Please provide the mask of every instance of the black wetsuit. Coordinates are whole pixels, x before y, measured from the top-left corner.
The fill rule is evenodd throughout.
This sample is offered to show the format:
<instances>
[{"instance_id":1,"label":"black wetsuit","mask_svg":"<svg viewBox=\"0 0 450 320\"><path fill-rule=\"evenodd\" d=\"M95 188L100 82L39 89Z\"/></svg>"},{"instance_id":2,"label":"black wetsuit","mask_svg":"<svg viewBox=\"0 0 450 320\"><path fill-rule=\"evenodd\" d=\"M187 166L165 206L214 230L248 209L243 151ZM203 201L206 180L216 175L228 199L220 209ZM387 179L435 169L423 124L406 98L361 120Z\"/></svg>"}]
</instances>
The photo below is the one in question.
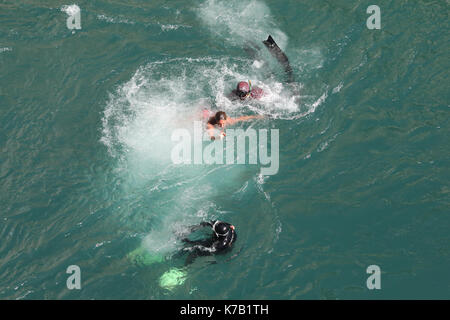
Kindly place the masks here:
<instances>
[{"instance_id":1,"label":"black wetsuit","mask_svg":"<svg viewBox=\"0 0 450 320\"><path fill-rule=\"evenodd\" d=\"M225 236L217 235L214 231L210 238L201 240L197 240L193 241L186 238L185 237L182 241L188 244L190 244L182 250L190 252L186 260L185 265L191 264L198 256L208 256L216 254L225 253L232 245L236 241L237 235L235 231L230 225L232 224L224 223L230 227L229 231ZM202 222L200 225L194 226L189 229L193 232L203 227L208 227L212 228L217 221L212 221L210 222Z\"/></svg>"}]
</instances>

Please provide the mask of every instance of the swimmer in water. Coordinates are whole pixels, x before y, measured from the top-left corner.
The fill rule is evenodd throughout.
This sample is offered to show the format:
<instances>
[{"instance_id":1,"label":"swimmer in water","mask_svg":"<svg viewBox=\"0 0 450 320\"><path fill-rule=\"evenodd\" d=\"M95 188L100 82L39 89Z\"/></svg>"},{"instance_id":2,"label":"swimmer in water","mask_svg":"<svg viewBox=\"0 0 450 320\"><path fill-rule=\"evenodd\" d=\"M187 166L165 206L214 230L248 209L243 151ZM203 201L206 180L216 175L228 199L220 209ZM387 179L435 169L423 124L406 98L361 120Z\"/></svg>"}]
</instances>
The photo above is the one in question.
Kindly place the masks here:
<instances>
[{"instance_id":1,"label":"swimmer in water","mask_svg":"<svg viewBox=\"0 0 450 320\"><path fill-rule=\"evenodd\" d=\"M216 254L225 253L232 245L236 241L237 235L234 226L228 223L217 220L213 221L203 222L198 225L190 227L190 233L204 227L209 227L212 229L213 233L210 238L201 240L190 240L187 238L181 239L186 245L182 250L190 252L185 262L185 266L192 263L198 256L208 256Z\"/></svg>"},{"instance_id":2,"label":"swimmer in water","mask_svg":"<svg viewBox=\"0 0 450 320\"><path fill-rule=\"evenodd\" d=\"M264 90L258 87L252 87L250 79L248 82L244 81L240 81L237 85L236 89L232 91L228 98L231 100L235 100L240 99L241 101L249 99L259 99L265 95Z\"/></svg>"},{"instance_id":3,"label":"swimmer in water","mask_svg":"<svg viewBox=\"0 0 450 320\"><path fill-rule=\"evenodd\" d=\"M243 116L236 118L232 118L228 117L226 113L222 111L218 111L214 116L210 117L207 123L207 130L210 136L211 140L215 140L216 138L214 134L215 128L218 127L221 131L219 138L221 139L226 136L224 129L226 126L234 124L241 121L245 121L253 119L260 119L264 117L260 115L248 116Z\"/></svg>"}]
</instances>

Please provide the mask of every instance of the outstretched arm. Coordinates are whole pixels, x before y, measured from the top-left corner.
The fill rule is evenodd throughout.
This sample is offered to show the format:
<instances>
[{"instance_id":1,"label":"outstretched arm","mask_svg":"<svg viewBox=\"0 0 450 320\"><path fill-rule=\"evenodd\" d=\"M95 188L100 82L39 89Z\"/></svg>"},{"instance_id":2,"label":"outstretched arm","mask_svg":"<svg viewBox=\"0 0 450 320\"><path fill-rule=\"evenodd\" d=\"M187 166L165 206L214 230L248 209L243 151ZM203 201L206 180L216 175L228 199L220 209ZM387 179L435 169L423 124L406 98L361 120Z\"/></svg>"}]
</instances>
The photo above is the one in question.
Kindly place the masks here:
<instances>
[{"instance_id":1,"label":"outstretched arm","mask_svg":"<svg viewBox=\"0 0 450 320\"><path fill-rule=\"evenodd\" d=\"M227 124L231 125L237 123L237 122L246 121L253 119L260 119L265 117L261 115L254 115L252 116L243 116L236 118L230 118L227 120Z\"/></svg>"},{"instance_id":2,"label":"outstretched arm","mask_svg":"<svg viewBox=\"0 0 450 320\"><path fill-rule=\"evenodd\" d=\"M211 221L209 222L201 222L201 223L197 225L193 225L188 227L190 233L192 233L202 228L207 227L212 227L214 222L215 221ZM204 246L204 240L197 240L193 241L187 238L184 238L180 240L185 243L194 244L203 244Z\"/></svg>"},{"instance_id":3,"label":"outstretched arm","mask_svg":"<svg viewBox=\"0 0 450 320\"><path fill-rule=\"evenodd\" d=\"M191 226L189 228L190 232L193 232L198 230L204 227L211 227L213 226L212 222L201 222L200 224Z\"/></svg>"}]
</instances>

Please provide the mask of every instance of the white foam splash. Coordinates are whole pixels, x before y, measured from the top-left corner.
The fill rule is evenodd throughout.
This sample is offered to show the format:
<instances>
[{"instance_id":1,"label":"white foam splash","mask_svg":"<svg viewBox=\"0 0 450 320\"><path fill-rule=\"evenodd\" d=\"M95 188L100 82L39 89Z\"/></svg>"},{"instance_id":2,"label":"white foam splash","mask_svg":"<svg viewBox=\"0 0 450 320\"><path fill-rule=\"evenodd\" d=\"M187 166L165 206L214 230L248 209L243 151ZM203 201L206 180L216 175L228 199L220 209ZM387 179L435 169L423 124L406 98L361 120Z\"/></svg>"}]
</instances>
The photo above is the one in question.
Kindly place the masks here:
<instances>
[{"instance_id":1,"label":"white foam splash","mask_svg":"<svg viewBox=\"0 0 450 320\"><path fill-rule=\"evenodd\" d=\"M105 15L101 14L96 17L100 20L105 21L109 23L117 24L119 23L123 24L127 24L134 25L135 23L134 21L130 21L129 19L118 17L109 17Z\"/></svg>"},{"instance_id":2,"label":"white foam splash","mask_svg":"<svg viewBox=\"0 0 450 320\"><path fill-rule=\"evenodd\" d=\"M139 68L130 80L111 94L104 112L101 142L106 146L111 156L117 159L117 169L129 177L129 194L134 194L136 186L143 186L147 196L156 193L153 209L159 212L149 213L158 218L157 228L148 233L143 242L144 246L151 252L166 253L174 250L187 225L194 224L206 219L219 218L220 214L212 199L228 191L232 193L246 183L241 172L247 169L234 167L230 171L225 167L179 167L172 165L170 158L172 143L171 134L175 128L191 128L194 120L199 120L201 108L226 111L232 117L250 113L266 114L279 119L296 119L313 112L327 98L327 91L318 99L312 96L313 102L301 110L298 93L303 85L296 83L287 85L272 77L267 77L259 64L248 58L212 57L178 58L155 61ZM249 2L235 1L223 2L207 0L198 8L200 18L211 30L222 38L238 44L255 39L265 39L269 33L275 37L281 48L286 48L287 36L277 28L268 8L264 3L254 0ZM238 81L251 80L253 86L261 87L266 94L260 101L232 101L227 97ZM263 190L264 178L257 176L256 184L270 204L270 195ZM281 223L276 215L275 242L281 230ZM161 25L162 31L177 30L179 25ZM220 188L218 188L214 175L220 170Z\"/></svg>"},{"instance_id":3,"label":"white foam splash","mask_svg":"<svg viewBox=\"0 0 450 320\"><path fill-rule=\"evenodd\" d=\"M327 91L323 93L321 97L314 102L311 107L311 112L314 112L318 106L319 106L326 100L328 96L328 92Z\"/></svg>"},{"instance_id":4,"label":"white foam splash","mask_svg":"<svg viewBox=\"0 0 450 320\"><path fill-rule=\"evenodd\" d=\"M167 146L171 144L169 132L185 123L191 126L182 119L194 120L200 109L204 107L224 110L232 115L239 115L247 109L259 114L276 115L280 118L288 118L299 111L297 101L298 97L292 95L282 83L269 79L257 81L258 73L248 74L251 70L241 67L248 62L240 59L206 57L197 59L187 58L170 59L163 61L157 61L139 69L134 76L115 93L111 95L110 100L104 112L102 136L101 140L108 148L112 156L119 156L121 150L150 155L154 158L163 157L162 153L168 153ZM261 100L248 102L244 104L239 101L232 101L227 97L238 81L252 77L252 85L261 87L266 94ZM216 103L215 107L210 105Z\"/></svg>"},{"instance_id":5,"label":"white foam splash","mask_svg":"<svg viewBox=\"0 0 450 320\"><path fill-rule=\"evenodd\" d=\"M341 88L342 90L343 85L342 81L340 84L339 82L339 85L334 88L332 92L334 94L340 92Z\"/></svg>"},{"instance_id":6,"label":"white foam splash","mask_svg":"<svg viewBox=\"0 0 450 320\"><path fill-rule=\"evenodd\" d=\"M174 30L178 30L180 28L190 28L192 27L188 25L170 24L160 24L161 30L164 32L172 31Z\"/></svg>"},{"instance_id":7,"label":"white foam splash","mask_svg":"<svg viewBox=\"0 0 450 320\"><path fill-rule=\"evenodd\" d=\"M256 0L246 1L231 0L227 1L207 0L196 9L196 13L201 21L210 28L211 32L225 39L229 42L237 44L247 43L251 41L255 41L259 42L266 39L270 33L275 39L282 50L286 48L288 39L285 33L279 30L271 14L270 10L265 3Z\"/></svg>"},{"instance_id":8,"label":"white foam splash","mask_svg":"<svg viewBox=\"0 0 450 320\"><path fill-rule=\"evenodd\" d=\"M74 4L70 5L64 5L61 7L61 11L66 13L67 15L72 16L73 16L80 12L80 9L78 5L77 4Z\"/></svg>"}]
</instances>

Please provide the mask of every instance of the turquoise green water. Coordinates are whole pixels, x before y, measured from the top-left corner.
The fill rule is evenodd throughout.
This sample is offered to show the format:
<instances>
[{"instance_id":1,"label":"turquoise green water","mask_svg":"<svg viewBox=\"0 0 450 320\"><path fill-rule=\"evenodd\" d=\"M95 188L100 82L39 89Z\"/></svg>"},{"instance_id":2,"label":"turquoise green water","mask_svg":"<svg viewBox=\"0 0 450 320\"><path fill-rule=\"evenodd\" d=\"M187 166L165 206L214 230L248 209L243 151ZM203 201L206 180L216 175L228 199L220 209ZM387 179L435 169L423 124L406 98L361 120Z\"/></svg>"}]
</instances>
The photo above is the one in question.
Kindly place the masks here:
<instances>
[{"instance_id":1,"label":"turquoise green water","mask_svg":"<svg viewBox=\"0 0 450 320\"><path fill-rule=\"evenodd\" d=\"M1 1L0 11L0 299L355 299L450 298L449 243L450 218L449 85L449 1L294 1L75 1L81 9L81 30L68 30L62 1ZM170 162L171 134L203 105L216 105L233 116L258 113L274 117L237 126L241 128L279 129L279 174L262 177L259 165L223 165L175 166ZM186 278L171 289L161 287L161 276L170 269L182 266L184 259L171 256L181 246L177 237L186 225L206 219L222 219L235 225L239 237L232 252L226 256L200 258L186 270ZM290 87L284 84L281 69L264 49L260 53L267 66L261 69L242 48L250 41L259 43L271 33L290 59L297 83ZM270 94L262 103L248 105L229 102L225 97L237 81L249 79ZM368 30L366 8L373 3L381 7L381 30ZM374 264L381 268L381 290L367 290L367 266ZM81 290L68 290L66 268L77 264L81 270ZM158 258L133 258L135 250Z\"/></svg>"}]
</instances>

